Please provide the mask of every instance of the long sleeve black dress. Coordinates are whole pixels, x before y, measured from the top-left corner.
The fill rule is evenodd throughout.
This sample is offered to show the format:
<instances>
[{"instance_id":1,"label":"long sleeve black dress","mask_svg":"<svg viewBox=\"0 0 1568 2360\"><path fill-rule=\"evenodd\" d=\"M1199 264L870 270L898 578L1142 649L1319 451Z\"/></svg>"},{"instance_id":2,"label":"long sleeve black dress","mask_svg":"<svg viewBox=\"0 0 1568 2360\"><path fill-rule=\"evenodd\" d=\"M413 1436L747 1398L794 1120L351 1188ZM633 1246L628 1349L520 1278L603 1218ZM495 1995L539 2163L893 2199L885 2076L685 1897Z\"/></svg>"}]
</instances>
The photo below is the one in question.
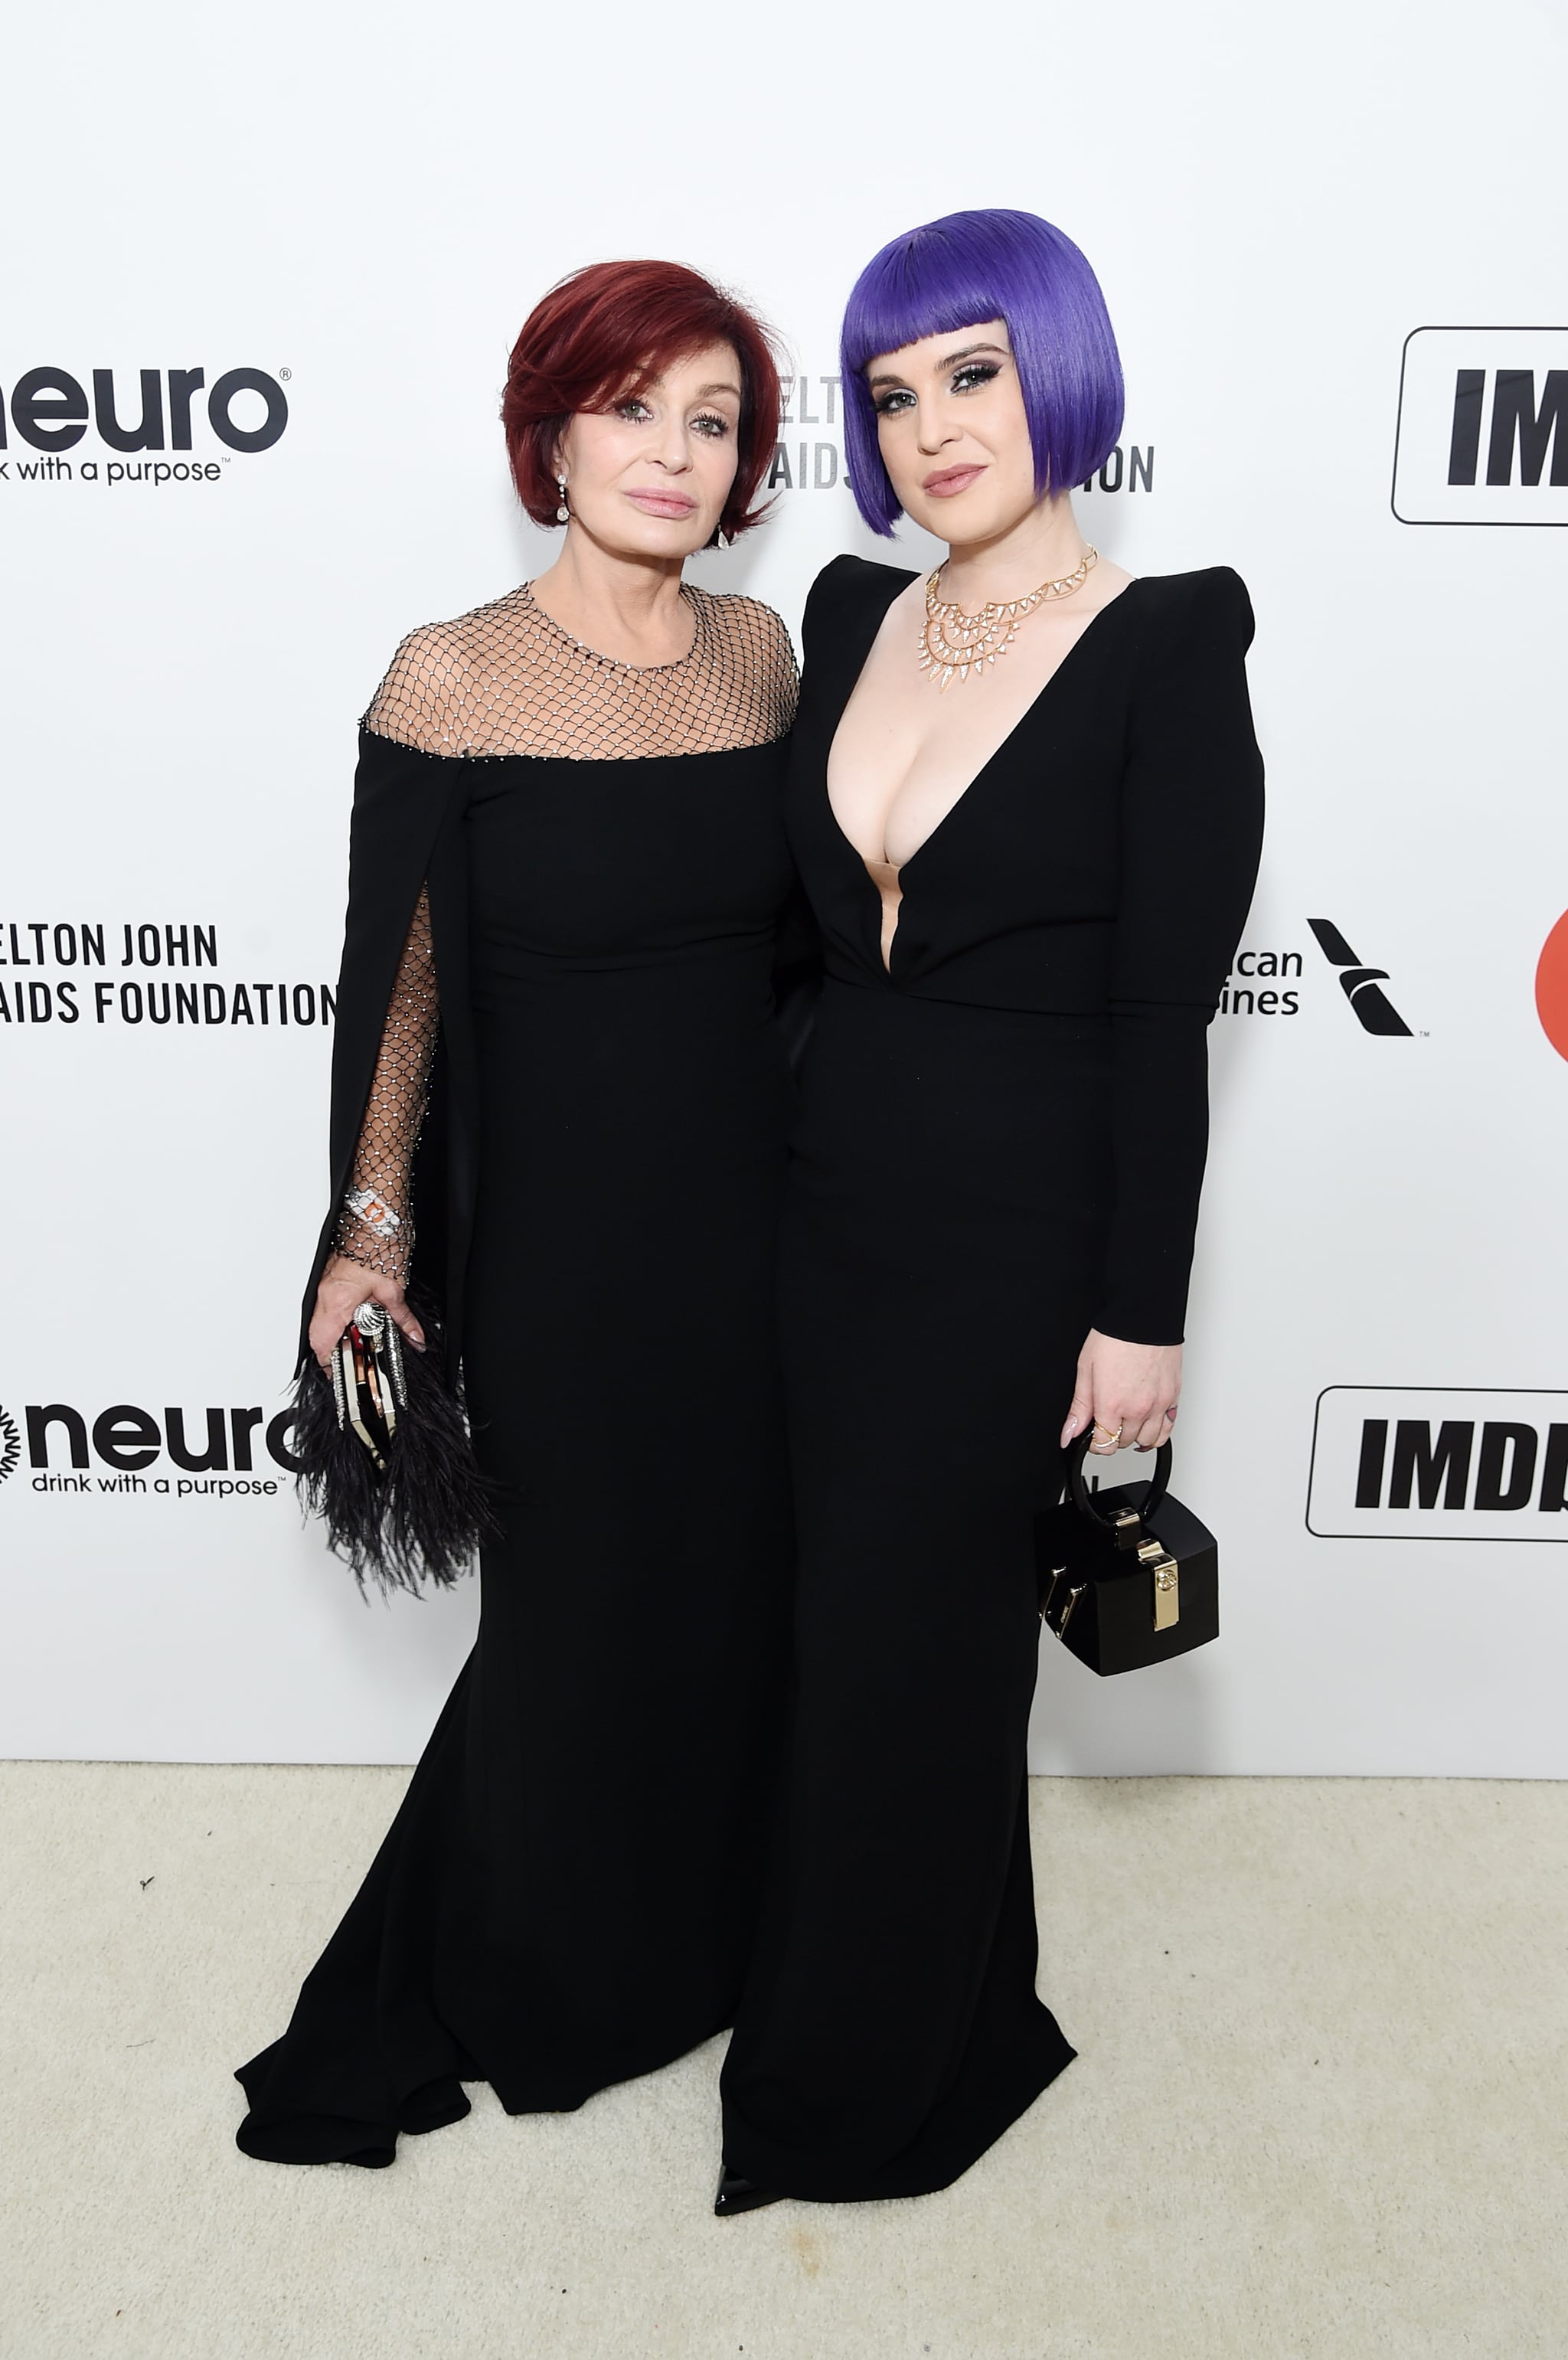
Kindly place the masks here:
<instances>
[{"instance_id":1,"label":"long sleeve black dress","mask_svg":"<svg viewBox=\"0 0 1568 2360\"><path fill-rule=\"evenodd\" d=\"M285 2036L245 2066L244 2151L273 2161L390 2163L397 2137L465 2114L463 2079L487 2078L509 2112L575 2108L595 2089L665 2062L730 2023L752 1934L768 1795L779 1755L791 1542L773 1311L774 1252L791 1095L774 996L777 938L794 880L780 814L784 750L797 683L787 633L766 607L689 590L696 639L680 663L636 670L580 647L524 590L406 641L368 716L357 784L334 1112L334 1212L322 1240L420 1280L441 1295L502 1531L482 1553L480 1634L368 1876L302 1990Z\"/></svg>"},{"instance_id":2,"label":"long sleeve black dress","mask_svg":"<svg viewBox=\"0 0 1568 2360\"><path fill-rule=\"evenodd\" d=\"M1094 617L1007 741L899 873L898 923L884 965L881 895L831 811L825 776L835 728L884 617L909 574L844 558L819 577L806 613L804 677L786 800L790 842L827 945L828 978L808 1059L784 1224L780 1297L798 1520L797 1689L786 1820L724 2081L725 2163L767 2191L827 2201L920 2194L951 2182L1025 2109L1074 2053L1035 1992L1037 1940L1026 1806L1026 1732L1039 1655L1031 1521L1062 1484L1058 1438L1087 1330L1152 1344L1180 1341L1206 1140L1206 1032L1251 896L1261 836L1261 777L1243 664L1254 627L1245 586L1231 571L1137 580Z\"/></svg>"}]
</instances>

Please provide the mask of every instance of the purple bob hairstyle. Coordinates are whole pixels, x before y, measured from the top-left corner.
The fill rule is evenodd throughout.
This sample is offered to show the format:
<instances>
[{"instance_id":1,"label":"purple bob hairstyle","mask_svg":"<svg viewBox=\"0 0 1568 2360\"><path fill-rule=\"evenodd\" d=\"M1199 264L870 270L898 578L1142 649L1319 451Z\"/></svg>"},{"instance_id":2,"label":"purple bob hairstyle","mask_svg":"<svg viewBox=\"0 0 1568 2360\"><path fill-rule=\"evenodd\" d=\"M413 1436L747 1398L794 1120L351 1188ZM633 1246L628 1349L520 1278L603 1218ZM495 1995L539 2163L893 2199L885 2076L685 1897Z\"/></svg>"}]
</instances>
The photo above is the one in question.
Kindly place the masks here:
<instances>
[{"instance_id":1,"label":"purple bob hairstyle","mask_svg":"<svg viewBox=\"0 0 1568 2360\"><path fill-rule=\"evenodd\" d=\"M1062 232L1033 214L1007 208L959 212L908 232L886 245L859 275L846 307L840 345L847 465L855 503L871 529L888 537L901 512L878 449L876 411L863 374L869 362L931 334L946 333L999 318L1007 326L1019 377L1040 494L1082 483L1101 465L1116 442L1124 415L1124 386L1118 353L1101 289L1083 254Z\"/></svg>"}]
</instances>

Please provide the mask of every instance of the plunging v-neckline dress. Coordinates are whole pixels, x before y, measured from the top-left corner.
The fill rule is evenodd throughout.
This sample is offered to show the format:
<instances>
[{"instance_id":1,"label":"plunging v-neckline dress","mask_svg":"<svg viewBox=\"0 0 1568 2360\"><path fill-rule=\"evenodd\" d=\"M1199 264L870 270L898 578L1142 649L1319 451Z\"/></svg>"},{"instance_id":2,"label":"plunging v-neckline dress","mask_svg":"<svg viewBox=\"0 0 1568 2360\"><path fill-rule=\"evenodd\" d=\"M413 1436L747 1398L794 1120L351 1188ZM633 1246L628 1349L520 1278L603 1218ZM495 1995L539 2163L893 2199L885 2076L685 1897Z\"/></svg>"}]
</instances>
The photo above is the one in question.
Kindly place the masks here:
<instances>
[{"instance_id":1,"label":"plunging v-neckline dress","mask_svg":"<svg viewBox=\"0 0 1568 2360\"><path fill-rule=\"evenodd\" d=\"M1027 1815L1026 1737L1038 1658L1032 1520L1062 1489L1058 1438L1087 1330L1157 1344L1180 1340L1206 1137L1205 1032L1250 899L1260 842L1261 778L1243 665L1253 626L1245 587L1230 571L1137 579L1093 619L1015 727L900 870L902 898L888 964L881 956L881 895L828 801L825 771L838 722L905 571L844 558L819 578L806 613L804 677L786 792L787 830L825 944L827 979L808 1059L786 1203L779 1298L798 1524L796 1682L786 1826L772 1860L759 1939L724 2072L725 2160L762 2187L826 2202L920 2193L948 2184L1023 2112L1073 2053L1036 1989L1037 1936Z\"/></svg>"},{"instance_id":2,"label":"plunging v-neckline dress","mask_svg":"<svg viewBox=\"0 0 1568 2360\"><path fill-rule=\"evenodd\" d=\"M921 858L929 846L957 820L961 808L973 793L982 792L988 773L996 763L1004 760L1014 738L1028 725L1085 637L1125 593L1125 588L1093 616L1063 654L1021 715L932 824L920 844L901 861L876 860L859 852L837 814L827 781L829 765L824 765L823 790L829 815L877 891L880 908L879 953L889 981L892 976L891 946L896 940L907 872ZM844 716L842 709L828 741L830 761L834 738ZM878 634L885 616L877 615Z\"/></svg>"}]
</instances>

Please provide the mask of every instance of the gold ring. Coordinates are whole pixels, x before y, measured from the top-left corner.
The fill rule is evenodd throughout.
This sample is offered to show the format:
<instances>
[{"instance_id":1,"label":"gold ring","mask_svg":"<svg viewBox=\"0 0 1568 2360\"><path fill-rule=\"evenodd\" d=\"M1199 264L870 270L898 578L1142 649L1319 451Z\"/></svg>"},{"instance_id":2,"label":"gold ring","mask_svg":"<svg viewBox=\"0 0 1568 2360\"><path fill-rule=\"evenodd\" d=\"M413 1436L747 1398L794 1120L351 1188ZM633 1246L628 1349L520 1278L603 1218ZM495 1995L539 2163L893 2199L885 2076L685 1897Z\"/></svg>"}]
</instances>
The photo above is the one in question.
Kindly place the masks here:
<instances>
[{"instance_id":1,"label":"gold ring","mask_svg":"<svg viewBox=\"0 0 1568 2360\"><path fill-rule=\"evenodd\" d=\"M1093 1434L1105 1437L1105 1446L1092 1445L1091 1447L1114 1446L1119 1438L1125 1421L1119 1424L1114 1431L1104 1426L1102 1423L1096 1420L1092 1426Z\"/></svg>"}]
</instances>

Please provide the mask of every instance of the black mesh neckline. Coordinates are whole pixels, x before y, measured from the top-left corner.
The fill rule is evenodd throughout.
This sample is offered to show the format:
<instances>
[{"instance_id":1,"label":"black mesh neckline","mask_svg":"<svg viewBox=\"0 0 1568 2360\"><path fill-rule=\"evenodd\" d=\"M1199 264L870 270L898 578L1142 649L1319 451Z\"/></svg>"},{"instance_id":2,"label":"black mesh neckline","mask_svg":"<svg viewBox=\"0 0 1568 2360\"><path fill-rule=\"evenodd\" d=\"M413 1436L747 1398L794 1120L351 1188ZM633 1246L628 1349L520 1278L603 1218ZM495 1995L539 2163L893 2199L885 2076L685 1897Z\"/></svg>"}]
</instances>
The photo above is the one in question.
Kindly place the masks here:
<instances>
[{"instance_id":1,"label":"black mesh neckline","mask_svg":"<svg viewBox=\"0 0 1568 2360\"><path fill-rule=\"evenodd\" d=\"M789 638L773 611L746 596L718 596L682 584L696 625L691 649L669 665L634 666L587 647L545 613L528 584L449 623L426 626L405 639L363 722L369 733L405 747L444 757L634 759L737 749L770 742L789 730L799 683Z\"/></svg>"}]
</instances>

